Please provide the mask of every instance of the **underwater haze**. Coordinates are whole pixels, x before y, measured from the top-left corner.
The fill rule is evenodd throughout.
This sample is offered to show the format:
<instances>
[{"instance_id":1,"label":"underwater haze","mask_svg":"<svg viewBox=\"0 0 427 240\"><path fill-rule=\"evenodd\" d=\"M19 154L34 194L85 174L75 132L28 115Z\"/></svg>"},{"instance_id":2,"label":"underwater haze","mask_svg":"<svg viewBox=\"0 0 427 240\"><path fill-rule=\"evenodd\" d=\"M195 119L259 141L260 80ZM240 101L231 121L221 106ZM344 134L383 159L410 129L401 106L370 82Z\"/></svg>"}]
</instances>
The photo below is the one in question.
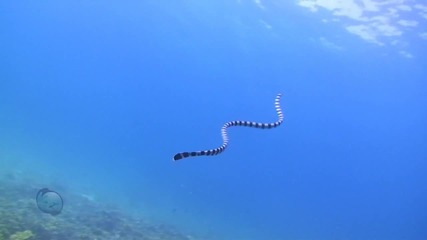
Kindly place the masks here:
<instances>
[{"instance_id":1,"label":"underwater haze","mask_svg":"<svg viewBox=\"0 0 427 240\"><path fill-rule=\"evenodd\" d=\"M17 1L5 0L0 3L0 170L39 177L37 187L72 192L94 201L117 206L125 212L154 223L171 225L195 239L214 240L427 240L427 4L420 0L361 1L273 0L192 1L188 0L106 1ZM247 127L228 128L229 146L224 152L215 156L191 157L173 161L175 153L214 149L222 145L221 128L226 122L237 120L271 123L277 121L274 100L280 92L284 120L280 127L266 130ZM64 196L64 212L73 201Z\"/></svg>"}]
</instances>

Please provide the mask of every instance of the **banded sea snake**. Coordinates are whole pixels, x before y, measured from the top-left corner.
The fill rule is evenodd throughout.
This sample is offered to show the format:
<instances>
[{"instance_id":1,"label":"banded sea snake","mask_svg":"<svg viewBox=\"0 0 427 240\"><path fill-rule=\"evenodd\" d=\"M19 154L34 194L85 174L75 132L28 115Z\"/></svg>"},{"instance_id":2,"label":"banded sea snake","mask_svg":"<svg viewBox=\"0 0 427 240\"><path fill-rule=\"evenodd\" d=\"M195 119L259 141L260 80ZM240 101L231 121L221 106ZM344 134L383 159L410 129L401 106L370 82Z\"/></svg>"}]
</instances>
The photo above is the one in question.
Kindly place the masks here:
<instances>
[{"instance_id":1,"label":"banded sea snake","mask_svg":"<svg viewBox=\"0 0 427 240\"><path fill-rule=\"evenodd\" d=\"M190 152L184 152L178 153L173 157L174 161L180 160L184 158L190 157L203 156L212 156L217 155L223 152L227 148L229 140L227 132L227 128L235 126L240 126L251 127L255 128L268 129L275 128L281 125L284 119L284 116L280 104L281 94L278 94L275 99L275 107L278 117L278 121L271 123L262 123L246 121L232 121L225 123L221 129L221 133L223 141L223 144L219 147L214 149L198 151Z\"/></svg>"}]
</instances>

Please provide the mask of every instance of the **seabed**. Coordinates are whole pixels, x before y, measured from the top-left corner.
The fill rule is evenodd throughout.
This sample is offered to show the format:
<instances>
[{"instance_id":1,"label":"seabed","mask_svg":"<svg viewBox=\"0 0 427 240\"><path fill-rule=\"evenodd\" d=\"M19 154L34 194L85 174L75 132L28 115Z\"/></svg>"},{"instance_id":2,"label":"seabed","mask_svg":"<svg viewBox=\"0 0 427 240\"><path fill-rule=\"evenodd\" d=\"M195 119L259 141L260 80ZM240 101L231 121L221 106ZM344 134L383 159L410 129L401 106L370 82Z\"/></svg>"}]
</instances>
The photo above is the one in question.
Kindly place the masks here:
<instances>
[{"instance_id":1,"label":"seabed","mask_svg":"<svg viewBox=\"0 0 427 240\"><path fill-rule=\"evenodd\" d=\"M35 195L41 186L44 186L28 176L20 177L22 175L11 173L0 173L0 240L120 240L197 240L193 236L184 234L172 226L164 224L152 223L145 219L132 216L117 208L113 208L109 205L96 202L81 194L74 194L64 189L60 190L65 202L63 211L59 215L54 216L41 212L37 207L35 200Z\"/></svg>"}]
</instances>

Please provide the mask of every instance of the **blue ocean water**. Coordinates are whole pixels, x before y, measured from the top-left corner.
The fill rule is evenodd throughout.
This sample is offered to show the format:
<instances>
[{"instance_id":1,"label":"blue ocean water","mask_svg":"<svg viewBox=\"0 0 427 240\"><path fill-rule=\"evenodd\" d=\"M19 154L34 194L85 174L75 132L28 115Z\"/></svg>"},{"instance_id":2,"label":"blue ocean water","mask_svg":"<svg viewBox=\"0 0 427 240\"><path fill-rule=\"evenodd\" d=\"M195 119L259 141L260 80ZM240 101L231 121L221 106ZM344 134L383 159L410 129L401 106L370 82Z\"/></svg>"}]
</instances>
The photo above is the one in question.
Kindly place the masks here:
<instances>
[{"instance_id":1,"label":"blue ocean water","mask_svg":"<svg viewBox=\"0 0 427 240\"><path fill-rule=\"evenodd\" d=\"M261 240L400 239L427 240L427 113L426 26L427 6L420 1L391 1L381 4L377 1L325 3L321 1L188 1L50 1L1 1L0 6L0 160L2 168L29 170L49 177L96 200L118 204L132 213L151 220L171 224L206 239ZM233 120L272 122L278 120L274 108L274 99L277 93L283 93L281 102L285 118L282 126L269 130L234 127L229 129L230 147L219 156L190 158L175 162L171 159L176 152L204 150L221 146L220 128L226 122Z\"/></svg>"}]
</instances>

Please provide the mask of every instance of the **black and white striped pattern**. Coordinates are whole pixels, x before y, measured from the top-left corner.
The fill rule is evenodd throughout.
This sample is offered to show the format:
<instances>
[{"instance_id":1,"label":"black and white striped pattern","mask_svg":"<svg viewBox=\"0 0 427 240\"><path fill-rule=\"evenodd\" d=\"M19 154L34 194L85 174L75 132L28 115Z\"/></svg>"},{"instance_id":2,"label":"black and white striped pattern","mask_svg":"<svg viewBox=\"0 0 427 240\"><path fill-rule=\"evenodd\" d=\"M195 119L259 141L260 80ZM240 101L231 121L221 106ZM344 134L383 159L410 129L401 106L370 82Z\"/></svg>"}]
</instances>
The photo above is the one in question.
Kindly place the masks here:
<instances>
[{"instance_id":1,"label":"black and white striped pattern","mask_svg":"<svg viewBox=\"0 0 427 240\"><path fill-rule=\"evenodd\" d=\"M183 152L179 153L174 156L174 161L189 157L202 156L211 156L219 154L223 152L227 148L229 140L227 133L227 128L229 127L236 126L255 127L253 128L269 129L277 127L282 124L284 118L283 113L280 106L280 102L281 94L277 94L275 101L275 106L278 117L278 121L271 123L261 123L245 121L233 121L225 123L221 130L222 140L223 138L223 144L219 147L215 149L201 151L189 152Z\"/></svg>"}]
</instances>

